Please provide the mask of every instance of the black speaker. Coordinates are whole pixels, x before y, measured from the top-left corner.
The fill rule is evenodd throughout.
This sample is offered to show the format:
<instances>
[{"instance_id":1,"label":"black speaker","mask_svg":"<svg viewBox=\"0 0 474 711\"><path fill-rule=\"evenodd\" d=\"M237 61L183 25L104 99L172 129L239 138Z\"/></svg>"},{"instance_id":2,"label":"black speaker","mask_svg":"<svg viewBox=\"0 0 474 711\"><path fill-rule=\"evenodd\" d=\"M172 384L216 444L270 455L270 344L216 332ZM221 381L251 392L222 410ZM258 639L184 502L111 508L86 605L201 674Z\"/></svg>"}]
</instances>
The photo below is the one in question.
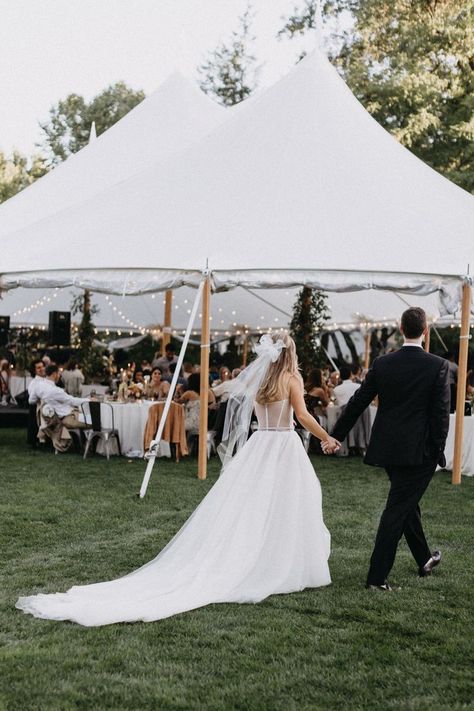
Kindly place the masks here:
<instances>
[{"instance_id":1,"label":"black speaker","mask_svg":"<svg viewBox=\"0 0 474 711\"><path fill-rule=\"evenodd\" d=\"M49 313L49 328L48 339L49 345L62 346L70 346L70 333L71 323L70 312L53 311Z\"/></svg>"},{"instance_id":2,"label":"black speaker","mask_svg":"<svg viewBox=\"0 0 474 711\"><path fill-rule=\"evenodd\" d=\"M6 346L9 340L10 316L0 316L0 346Z\"/></svg>"}]
</instances>

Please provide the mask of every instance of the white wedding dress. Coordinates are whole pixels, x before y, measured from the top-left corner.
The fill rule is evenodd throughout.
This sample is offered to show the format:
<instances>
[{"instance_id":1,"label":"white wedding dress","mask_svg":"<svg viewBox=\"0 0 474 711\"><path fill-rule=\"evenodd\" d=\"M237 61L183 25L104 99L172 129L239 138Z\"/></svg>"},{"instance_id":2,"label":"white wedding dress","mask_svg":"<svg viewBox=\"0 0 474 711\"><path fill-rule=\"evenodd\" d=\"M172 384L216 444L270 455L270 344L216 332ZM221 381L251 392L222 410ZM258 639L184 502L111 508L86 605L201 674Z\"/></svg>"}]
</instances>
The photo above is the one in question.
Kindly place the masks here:
<instances>
[{"instance_id":1,"label":"white wedding dress","mask_svg":"<svg viewBox=\"0 0 474 711\"><path fill-rule=\"evenodd\" d=\"M154 560L128 575L108 582L72 587L67 593L43 594L19 598L16 607L37 617L56 620L70 620L85 626L97 626L120 622L153 621L213 603L256 603L273 594L287 593L331 584L328 562L330 550L330 535L324 524L322 514L321 487L299 437L293 430L293 413L289 400L255 406L260 427L223 470L221 476L178 533Z\"/></svg>"}]
</instances>

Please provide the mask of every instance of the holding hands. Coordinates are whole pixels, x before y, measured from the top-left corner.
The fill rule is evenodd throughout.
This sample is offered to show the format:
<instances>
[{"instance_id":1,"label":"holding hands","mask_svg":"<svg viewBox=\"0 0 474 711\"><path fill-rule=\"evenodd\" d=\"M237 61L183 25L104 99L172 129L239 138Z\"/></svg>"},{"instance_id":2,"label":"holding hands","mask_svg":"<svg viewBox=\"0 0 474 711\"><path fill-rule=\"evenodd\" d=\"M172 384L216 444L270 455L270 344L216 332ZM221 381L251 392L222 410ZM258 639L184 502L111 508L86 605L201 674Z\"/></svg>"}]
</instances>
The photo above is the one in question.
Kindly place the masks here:
<instances>
[{"instance_id":1,"label":"holding hands","mask_svg":"<svg viewBox=\"0 0 474 711\"><path fill-rule=\"evenodd\" d=\"M339 441L332 437L328 435L327 437L321 441L321 447L324 454L334 454L340 449L341 445Z\"/></svg>"}]
</instances>

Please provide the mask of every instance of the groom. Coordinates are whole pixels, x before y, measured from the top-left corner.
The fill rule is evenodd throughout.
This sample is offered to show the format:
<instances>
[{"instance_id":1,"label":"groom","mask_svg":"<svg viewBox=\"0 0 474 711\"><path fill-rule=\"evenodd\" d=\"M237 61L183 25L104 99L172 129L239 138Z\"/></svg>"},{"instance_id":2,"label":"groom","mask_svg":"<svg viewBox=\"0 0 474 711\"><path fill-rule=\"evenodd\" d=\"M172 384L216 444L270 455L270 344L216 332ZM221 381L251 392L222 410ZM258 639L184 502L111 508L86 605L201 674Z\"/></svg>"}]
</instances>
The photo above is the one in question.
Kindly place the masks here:
<instances>
[{"instance_id":1,"label":"groom","mask_svg":"<svg viewBox=\"0 0 474 711\"><path fill-rule=\"evenodd\" d=\"M400 329L405 342L399 351L381 356L374 361L363 383L348 403L336 424L331 436L342 442L364 409L378 396L378 408L364 462L385 468L391 483L385 508L381 516L367 579L367 588L391 591L387 578L393 565L399 540L404 535L422 577L429 574L440 561L441 555L439 551L430 552L423 530L419 503L438 465L445 466L444 448L449 426L450 393L448 361L424 351L422 341L427 332L426 315L422 308L408 308L402 315Z\"/></svg>"}]
</instances>

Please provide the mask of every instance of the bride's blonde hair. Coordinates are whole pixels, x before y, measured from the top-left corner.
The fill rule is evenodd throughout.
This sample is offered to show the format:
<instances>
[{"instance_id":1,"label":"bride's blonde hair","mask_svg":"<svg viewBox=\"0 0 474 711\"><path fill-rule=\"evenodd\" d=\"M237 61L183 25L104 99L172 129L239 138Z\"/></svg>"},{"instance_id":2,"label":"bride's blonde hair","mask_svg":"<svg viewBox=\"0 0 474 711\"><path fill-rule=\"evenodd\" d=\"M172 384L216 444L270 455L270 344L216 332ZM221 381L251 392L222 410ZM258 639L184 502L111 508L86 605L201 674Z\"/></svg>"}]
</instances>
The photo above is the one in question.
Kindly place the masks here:
<instances>
[{"instance_id":1,"label":"bride's blonde hair","mask_svg":"<svg viewBox=\"0 0 474 711\"><path fill-rule=\"evenodd\" d=\"M274 343L281 339L285 346L282 350L278 359L270 365L263 381L257 393L256 401L261 404L274 401L281 394L284 377L290 375L299 375L299 369L298 362L294 340L287 334L276 333L270 335Z\"/></svg>"}]
</instances>

